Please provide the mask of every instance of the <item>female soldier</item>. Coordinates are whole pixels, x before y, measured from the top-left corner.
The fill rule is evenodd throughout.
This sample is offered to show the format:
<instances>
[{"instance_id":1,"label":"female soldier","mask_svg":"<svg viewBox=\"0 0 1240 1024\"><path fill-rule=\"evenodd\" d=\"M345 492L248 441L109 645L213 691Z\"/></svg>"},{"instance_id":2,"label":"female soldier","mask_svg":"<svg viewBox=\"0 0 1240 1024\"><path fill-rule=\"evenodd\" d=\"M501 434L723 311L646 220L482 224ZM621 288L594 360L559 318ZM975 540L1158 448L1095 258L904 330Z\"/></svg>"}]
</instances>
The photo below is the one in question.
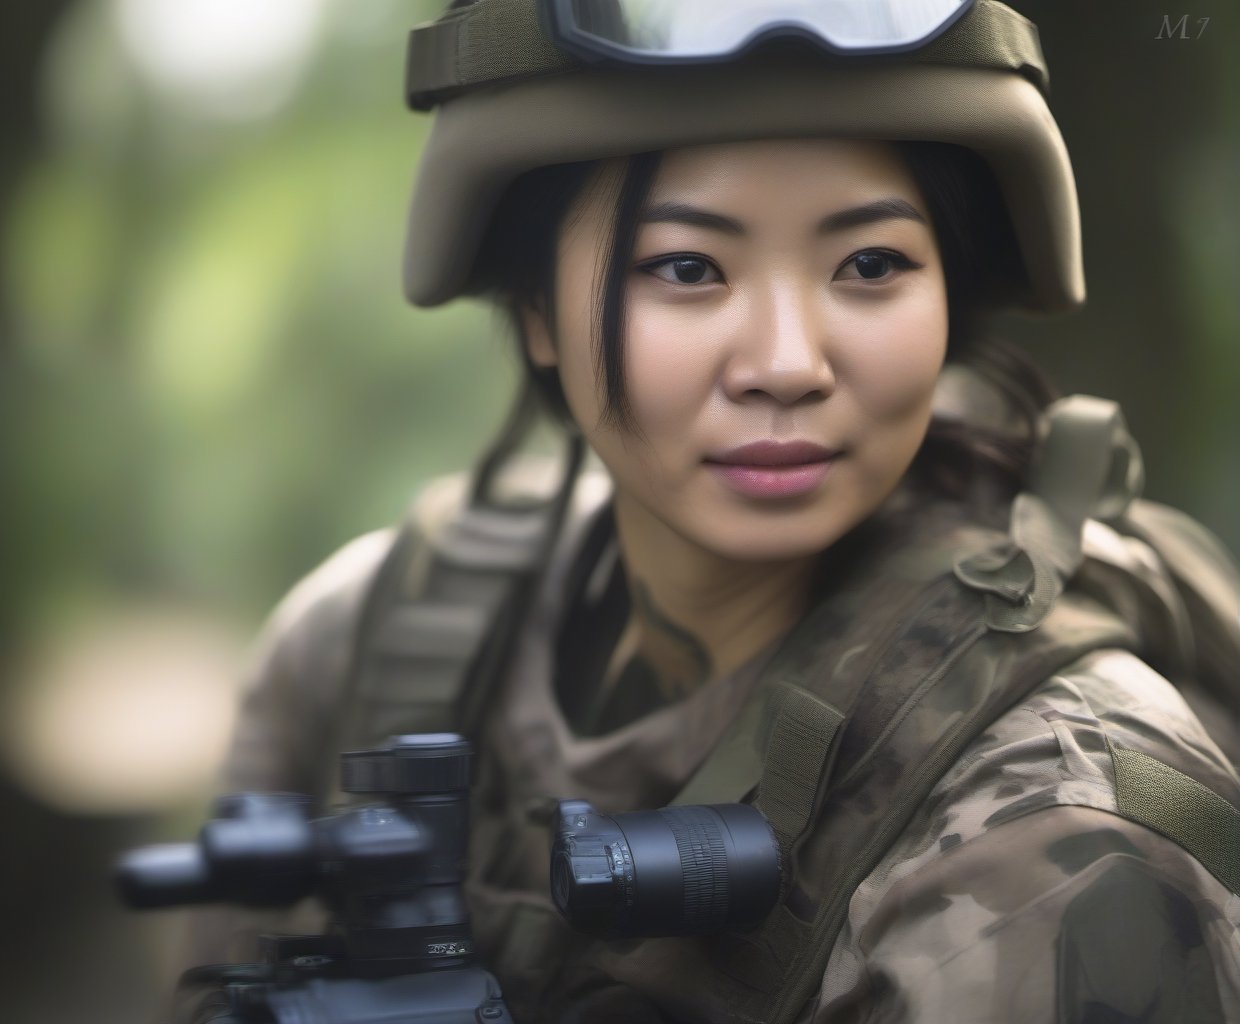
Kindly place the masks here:
<instances>
[{"instance_id":1,"label":"female soldier","mask_svg":"<svg viewBox=\"0 0 1240 1024\"><path fill-rule=\"evenodd\" d=\"M1045 99L1047 77L1033 26L995 0L834 4L730 2L660 5L458 0L441 19L412 33L409 86L413 107L438 110L412 202L405 286L412 302L431 306L465 293L489 295L511 315L532 387L560 415L575 458L549 506L498 507L499 478L525 421L517 415L466 493L438 488L421 505L418 543L379 534L352 545L299 588L280 614L240 732L230 779L239 788L318 789L334 751L400 732L461 728L480 746L469 908L485 963L498 974L517 1020L886 1021L1219 1020L1240 1018L1236 853L1240 781L1177 691L1136 656L1175 599L1151 549L1093 521L1083 570L1082 525L1091 513L1119 520L1132 493L1138 461L1112 411L1096 402L1058 407L1034 467L1035 418L1049 398L1032 366L983 340L980 317L998 307L1067 310L1084 299L1074 179ZM548 800L587 798L602 812L751 799L769 816L788 868L779 906L756 930L617 943L570 938L547 899ZM607 475L577 472L584 443L603 461Z\"/></svg>"}]
</instances>

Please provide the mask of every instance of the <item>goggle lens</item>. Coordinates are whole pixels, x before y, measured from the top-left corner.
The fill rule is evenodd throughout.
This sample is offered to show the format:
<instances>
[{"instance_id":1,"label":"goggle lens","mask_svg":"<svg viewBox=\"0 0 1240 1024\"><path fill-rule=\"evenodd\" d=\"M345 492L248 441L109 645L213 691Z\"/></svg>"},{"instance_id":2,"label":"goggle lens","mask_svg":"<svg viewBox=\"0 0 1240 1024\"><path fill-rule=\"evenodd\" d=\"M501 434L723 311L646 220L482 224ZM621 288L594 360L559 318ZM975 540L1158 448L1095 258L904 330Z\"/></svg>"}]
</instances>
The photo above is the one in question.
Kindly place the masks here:
<instances>
[{"instance_id":1,"label":"goggle lens","mask_svg":"<svg viewBox=\"0 0 1240 1024\"><path fill-rule=\"evenodd\" d=\"M973 0L550 0L553 24L562 42L577 51L649 62L693 61L729 56L757 40L774 35L794 35L812 38L833 50L848 52L895 52L920 45L948 27L970 6Z\"/></svg>"}]
</instances>

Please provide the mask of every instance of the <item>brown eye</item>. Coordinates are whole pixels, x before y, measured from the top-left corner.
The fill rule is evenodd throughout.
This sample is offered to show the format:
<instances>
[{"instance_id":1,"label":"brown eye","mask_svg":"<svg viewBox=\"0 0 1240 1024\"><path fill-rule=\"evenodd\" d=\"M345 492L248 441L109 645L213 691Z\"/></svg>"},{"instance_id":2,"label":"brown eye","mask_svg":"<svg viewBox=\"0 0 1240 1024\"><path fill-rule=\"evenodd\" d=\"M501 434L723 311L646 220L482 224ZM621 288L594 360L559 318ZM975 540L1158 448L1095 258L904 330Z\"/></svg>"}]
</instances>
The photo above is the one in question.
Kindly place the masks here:
<instances>
[{"instance_id":1,"label":"brown eye","mask_svg":"<svg viewBox=\"0 0 1240 1024\"><path fill-rule=\"evenodd\" d=\"M643 269L662 280L672 284L691 285L706 283L713 283L722 279L710 260L700 257L684 255L667 258L645 265Z\"/></svg>"},{"instance_id":2,"label":"brown eye","mask_svg":"<svg viewBox=\"0 0 1240 1024\"><path fill-rule=\"evenodd\" d=\"M706 277L707 267L704 261L692 259L677 259L671 264L671 268L676 278L680 283L693 284L698 283Z\"/></svg>"},{"instance_id":3,"label":"brown eye","mask_svg":"<svg viewBox=\"0 0 1240 1024\"><path fill-rule=\"evenodd\" d=\"M875 252L860 253L855 260L855 265L859 276L865 279L875 279L883 276L890 271L890 261L886 254Z\"/></svg>"},{"instance_id":4,"label":"brown eye","mask_svg":"<svg viewBox=\"0 0 1240 1024\"><path fill-rule=\"evenodd\" d=\"M869 249L856 253L843 264L835 276L835 280L851 280L884 281L892 276L898 271L905 271L921 269L922 265L895 251L879 249Z\"/></svg>"}]
</instances>

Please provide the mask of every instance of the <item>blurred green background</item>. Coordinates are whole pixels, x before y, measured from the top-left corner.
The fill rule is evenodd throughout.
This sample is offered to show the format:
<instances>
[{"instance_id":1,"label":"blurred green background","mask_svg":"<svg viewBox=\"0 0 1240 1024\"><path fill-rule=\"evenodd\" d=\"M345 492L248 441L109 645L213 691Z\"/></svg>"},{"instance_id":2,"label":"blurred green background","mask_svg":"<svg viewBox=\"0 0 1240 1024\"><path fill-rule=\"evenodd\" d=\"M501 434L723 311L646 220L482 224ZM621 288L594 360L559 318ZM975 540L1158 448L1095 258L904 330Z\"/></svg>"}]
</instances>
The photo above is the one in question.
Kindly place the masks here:
<instances>
[{"instance_id":1,"label":"blurred green background","mask_svg":"<svg viewBox=\"0 0 1240 1024\"><path fill-rule=\"evenodd\" d=\"M154 983L173 959L171 915L134 921L112 908L106 866L125 844L191 833L228 731L246 641L281 592L350 536L394 520L422 479L468 464L501 420L516 371L509 344L489 310L461 303L428 314L402 304L398 273L407 192L426 122L400 105L405 30L438 12L434 0L48 0L8 12L1 40L5 139L0 155L0 435L5 485L0 508L0 829L0 909L5 1021L131 1021L151 1013ZM1091 303L1080 314L1052 321L1013 320L1004 329L1037 353L1064 389L1120 398L1147 457L1150 496L1181 506L1240 548L1240 76L1237 15L1230 0L1171 9L1145 0L1016 0L1039 25L1052 70L1053 104L1079 171Z\"/></svg>"}]
</instances>

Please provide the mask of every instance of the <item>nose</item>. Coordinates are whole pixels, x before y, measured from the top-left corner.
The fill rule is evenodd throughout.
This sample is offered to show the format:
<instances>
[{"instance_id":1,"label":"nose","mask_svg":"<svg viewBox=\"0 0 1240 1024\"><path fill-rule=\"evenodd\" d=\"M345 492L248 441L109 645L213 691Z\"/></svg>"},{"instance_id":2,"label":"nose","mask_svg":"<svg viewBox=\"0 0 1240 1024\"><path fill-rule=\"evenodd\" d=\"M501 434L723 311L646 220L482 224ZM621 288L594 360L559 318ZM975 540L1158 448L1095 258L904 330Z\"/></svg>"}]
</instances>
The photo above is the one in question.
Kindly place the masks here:
<instances>
[{"instance_id":1,"label":"nose","mask_svg":"<svg viewBox=\"0 0 1240 1024\"><path fill-rule=\"evenodd\" d=\"M752 303L748 314L738 329L724 373L724 390L733 401L742 402L771 398L783 406L823 400L832 394L836 386L835 374L829 355L830 343L826 307L818 287L808 284L773 288Z\"/></svg>"}]
</instances>

